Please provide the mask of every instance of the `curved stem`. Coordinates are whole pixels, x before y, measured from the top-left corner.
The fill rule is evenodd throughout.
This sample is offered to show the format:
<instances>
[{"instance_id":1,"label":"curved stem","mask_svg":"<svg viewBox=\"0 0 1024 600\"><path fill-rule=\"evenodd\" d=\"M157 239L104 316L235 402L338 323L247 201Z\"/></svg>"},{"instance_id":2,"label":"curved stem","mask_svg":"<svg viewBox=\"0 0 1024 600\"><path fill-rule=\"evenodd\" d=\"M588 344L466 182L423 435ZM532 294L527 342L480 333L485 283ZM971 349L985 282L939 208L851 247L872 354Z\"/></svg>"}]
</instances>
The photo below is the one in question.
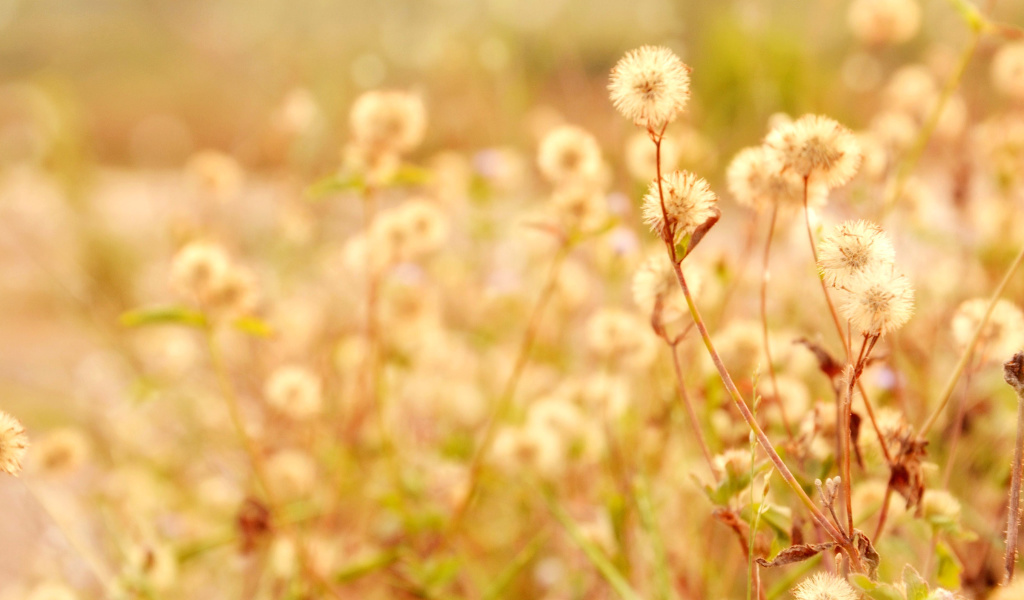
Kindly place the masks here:
<instances>
[{"instance_id":1,"label":"curved stem","mask_svg":"<svg viewBox=\"0 0 1024 600\"><path fill-rule=\"evenodd\" d=\"M961 356L949 377L945 386L939 397L939 403L920 429L919 437L925 437L946 406L960 377L972 356L976 345L986 325L995 306L1009 282L1024 259L1024 244L1007 270L1002 279L992 294L985 312L974 331Z\"/></svg>"},{"instance_id":2,"label":"curved stem","mask_svg":"<svg viewBox=\"0 0 1024 600\"><path fill-rule=\"evenodd\" d=\"M852 400L855 386L879 337L878 335L866 335L859 351L856 363L850 367L849 378L842 404L841 432L838 432L842 439L840 461L840 467L842 474L841 482L847 516L848 531L852 533L854 529L852 502L852 476L851 472L852 454L852 434L851 430L852 414Z\"/></svg>"},{"instance_id":3,"label":"curved stem","mask_svg":"<svg viewBox=\"0 0 1024 600\"><path fill-rule=\"evenodd\" d=\"M945 84L938 100L934 106L911 149L899 166L892 192L885 200L881 212L882 219L888 214L899 200L905 188L908 178L923 154L936 128L948 101L958 86L974 54L981 36L981 27L975 27L972 23L972 30L970 40L962 53L952 74Z\"/></svg>"},{"instance_id":4,"label":"curved stem","mask_svg":"<svg viewBox=\"0 0 1024 600\"><path fill-rule=\"evenodd\" d=\"M964 386L961 391L960 399L957 406L957 413L955 418L951 441L949 441L949 451L942 481L942 485L944 489L948 488L951 477L956 454L959 446L959 442L962 436L962 432L967 410L968 394L974 370L978 368L979 360L966 370Z\"/></svg>"},{"instance_id":5,"label":"curved stem","mask_svg":"<svg viewBox=\"0 0 1024 600\"><path fill-rule=\"evenodd\" d=\"M563 241L552 261L540 294L532 309L517 355L512 371L487 421L482 439L471 460L469 469L467 489L449 524L449 531L457 530L473 500L479 486L479 478L484 460L493 442L501 417L508 409L514 397L516 389L527 364L545 308L552 296L556 286L561 267L571 250L572 245L568 239Z\"/></svg>"},{"instance_id":6,"label":"curved stem","mask_svg":"<svg viewBox=\"0 0 1024 600\"><path fill-rule=\"evenodd\" d=\"M221 349L215 337L215 332L212 326L207 326L204 331L213 369L228 409L230 418L238 436L250 461L253 473L266 498L268 506L273 507L275 504L266 474L264 463L254 441L245 428L239 400L233 386L230 381Z\"/></svg>"},{"instance_id":7,"label":"curved stem","mask_svg":"<svg viewBox=\"0 0 1024 600\"><path fill-rule=\"evenodd\" d=\"M1009 584L1013 578L1017 554L1017 544L1020 519L1020 497L1024 449L1024 397L1018 397L1017 428L1011 486L1008 510L1008 520L1006 537L1005 562L1006 570L1004 584Z\"/></svg>"},{"instance_id":8,"label":"curved stem","mask_svg":"<svg viewBox=\"0 0 1024 600\"><path fill-rule=\"evenodd\" d=\"M107 567L100 559L95 552L79 539L77 535L73 535L70 529L58 518L48 502L43 499L42 495L37 492L34 486L29 484L25 479L19 478L29 494L50 520L63 535L69 545L83 560L106 592L111 593L115 587L114 578Z\"/></svg>"},{"instance_id":9,"label":"curved stem","mask_svg":"<svg viewBox=\"0 0 1024 600\"><path fill-rule=\"evenodd\" d=\"M884 529L884 526L886 522L889 508L889 504L893 490L892 485L887 485L886 491L884 496L879 518L874 535L872 538L872 544L877 546L878 541Z\"/></svg>"},{"instance_id":10,"label":"curved stem","mask_svg":"<svg viewBox=\"0 0 1024 600\"><path fill-rule=\"evenodd\" d=\"M854 569L860 572L864 571L858 552L850 541L834 526L806 493L775 449L747 406L713 344L704 322L695 304L679 264L676 260L673 246L669 246L670 256L674 265L676 276L687 302L690 312L705 345L733 403L754 434L759 443L779 473L809 511L813 519L849 556Z\"/></svg>"},{"instance_id":11,"label":"curved stem","mask_svg":"<svg viewBox=\"0 0 1024 600\"><path fill-rule=\"evenodd\" d=\"M830 314L835 326L846 356L847 362L851 361L851 350L841 322L830 294L823 278L818 273L817 277L829 309ZM804 176L803 181L803 197L805 224L814 263L815 270L817 271L818 265L818 255L812 229L810 224L808 202L808 196L809 176Z\"/></svg>"},{"instance_id":12,"label":"curved stem","mask_svg":"<svg viewBox=\"0 0 1024 600\"><path fill-rule=\"evenodd\" d=\"M670 344L672 354L674 371L677 382L678 396L688 415L696 439L701 449L712 475L717 479L721 473L714 463L712 454L701 429L697 414L684 385L678 353L678 342Z\"/></svg>"}]
</instances>

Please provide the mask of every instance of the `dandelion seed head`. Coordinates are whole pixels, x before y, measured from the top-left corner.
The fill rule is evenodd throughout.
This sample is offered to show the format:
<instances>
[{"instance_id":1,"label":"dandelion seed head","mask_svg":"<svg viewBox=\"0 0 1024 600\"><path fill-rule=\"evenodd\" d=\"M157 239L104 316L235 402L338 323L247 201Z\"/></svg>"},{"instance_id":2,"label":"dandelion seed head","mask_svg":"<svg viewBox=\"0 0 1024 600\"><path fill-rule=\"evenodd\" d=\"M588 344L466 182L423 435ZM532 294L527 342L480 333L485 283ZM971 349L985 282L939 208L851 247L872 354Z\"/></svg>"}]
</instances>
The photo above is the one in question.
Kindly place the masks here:
<instances>
[{"instance_id":1,"label":"dandelion seed head","mask_svg":"<svg viewBox=\"0 0 1024 600\"><path fill-rule=\"evenodd\" d=\"M656 235L660 237L665 223L664 216L668 216L669 222L674 229L675 239L677 243L692 233L702 224L717 214L717 196L713 193L705 180L688 171L676 171L662 177L661 189L664 194L664 214L662 210L661 198L657 181L652 182L643 200L643 216L645 221Z\"/></svg>"},{"instance_id":2,"label":"dandelion seed head","mask_svg":"<svg viewBox=\"0 0 1024 600\"><path fill-rule=\"evenodd\" d=\"M781 207L802 208L804 200L804 190L803 179L793 171L784 169L781 157L774 149L763 146L748 147L738 153L728 167L726 176L729 190L739 204L758 210L776 206ZM824 205L828 189L818 181L809 182L807 193L807 201L809 208Z\"/></svg>"},{"instance_id":3,"label":"dandelion seed head","mask_svg":"<svg viewBox=\"0 0 1024 600\"><path fill-rule=\"evenodd\" d=\"M421 143L426 129L426 112L422 99L417 95L402 91L390 91L373 90L364 93L357 98L351 109L350 116L351 135L356 144L376 154L393 152L401 154L409 152Z\"/></svg>"},{"instance_id":4,"label":"dandelion seed head","mask_svg":"<svg viewBox=\"0 0 1024 600\"><path fill-rule=\"evenodd\" d=\"M893 264L895 257L895 253L891 240L878 225L861 220L844 222L836 227L834 231L824 238L819 247L819 257L818 266L826 283L834 287L843 287L860 274L872 269Z\"/></svg>"},{"instance_id":5,"label":"dandelion seed head","mask_svg":"<svg viewBox=\"0 0 1024 600\"><path fill-rule=\"evenodd\" d=\"M778 127L766 137L765 144L778 152L785 167L800 176L823 182L830 188L840 187L849 181L857 173L861 160L861 152L855 136L846 128L830 118L817 115L806 115L791 124Z\"/></svg>"},{"instance_id":6,"label":"dandelion seed head","mask_svg":"<svg viewBox=\"0 0 1024 600\"><path fill-rule=\"evenodd\" d=\"M281 414L297 420L307 419L316 415L321 411L322 403L321 383L318 377L308 369L295 365L287 365L277 368L269 377L264 387L264 395L269 405Z\"/></svg>"},{"instance_id":7,"label":"dandelion seed head","mask_svg":"<svg viewBox=\"0 0 1024 600\"><path fill-rule=\"evenodd\" d=\"M377 266L389 265L400 262L417 260L439 249L448 237L448 221L442 210L427 199L409 200L404 204L378 214L371 225L368 238L368 247L364 250L372 256L372 265Z\"/></svg>"},{"instance_id":8,"label":"dandelion seed head","mask_svg":"<svg viewBox=\"0 0 1024 600\"><path fill-rule=\"evenodd\" d=\"M960 518L961 510L961 504L952 494L945 490L937 489L929 489L924 495L922 503L924 515L926 519L936 519L947 522L951 521L955 522Z\"/></svg>"},{"instance_id":9,"label":"dandelion seed head","mask_svg":"<svg viewBox=\"0 0 1024 600\"><path fill-rule=\"evenodd\" d=\"M794 599L799 600L858 600L859 594L844 580L829 573L817 573L811 577L802 581L793 591Z\"/></svg>"},{"instance_id":10,"label":"dandelion seed head","mask_svg":"<svg viewBox=\"0 0 1024 600\"><path fill-rule=\"evenodd\" d=\"M716 467L721 471L728 474L734 478L739 478L749 474L751 470L751 451L744 449L728 449L722 453L714 456L713 461Z\"/></svg>"},{"instance_id":11,"label":"dandelion seed head","mask_svg":"<svg viewBox=\"0 0 1024 600\"><path fill-rule=\"evenodd\" d=\"M20 473L29 443L25 429L19 420L4 411L0 411L0 470L15 477Z\"/></svg>"},{"instance_id":12,"label":"dandelion seed head","mask_svg":"<svg viewBox=\"0 0 1024 600\"><path fill-rule=\"evenodd\" d=\"M656 340L651 334L649 322L634 314L620 309L604 308L595 313L587 323L586 330L588 347L601 358L615 361L619 364L635 368L647 367L654 359L657 351Z\"/></svg>"},{"instance_id":13,"label":"dandelion seed head","mask_svg":"<svg viewBox=\"0 0 1024 600\"><path fill-rule=\"evenodd\" d=\"M889 265L864 272L843 287L844 294L840 310L850 322L855 331L868 335L883 335L901 327L912 317L914 292L908 278L897 272Z\"/></svg>"},{"instance_id":14,"label":"dandelion seed head","mask_svg":"<svg viewBox=\"0 0 1024 600\"><path fill-rule=\"evenodd\" d=\"M871 119L870 130L887 149L894 153L904 152L912 145L918 134L919 128L917 123L913 117L905 112L887 110L877 114Z\"/></svg>"},{"instance_id":15,"label":"dandelion seed head","mask_svg":"<svg viewBox=\"0 0 1024 600\"><path fill-rule=\"evenodd\" d=\"M170 275L171 287L179 294L204 303L209 296L222 286L231 266L231 262L225 250L220 246L210 242L196 241L188 244L178 251L172 261Z\"/></svg>"},{"instance_id":16,"label":"dandelion seed head","mask_svg":"<svg viewBox=\"0 0 1024 600\"><path fill-rule=\"evenodd\" d=\"M501 468L509 472L533 471L544 477L553 477L562 471L565 465L565 443L555 430L540 423L535 422L519 428L507 427L499 431L495 438L492 451L492 459Z\"/></svg>"},{"instance_id":17,"label":"dandelion seed head","mask_svg":"<svg viewBox=\"0 0 1024 600\"><path fill-rule=\"evenodd\" d=\"M266 473L268 484L279 497L290 499L294 499L306 496L314 489L316 481L316 464L307 452L296 449L288 449L279 451L269 458L266 463Z\"/></svg>"},{"instance_id":18,"label":"dandelion seed head","mask_svg":"<svg viewBox=\"0 0 1024 600\"><path fill-rule=\"evenodd\" d=\"M590 186L584 185L569 185L559 187L552 195L551 204L561 225L569 231L585 233L597 230L608 221L608 207L604 194Z\"/></svg>"},{"instance_id":19,"label":"dandelion seed head","mask_svg":"<svg viewBox=\"0 0 1024 600\"><path fill-rule=\"evenodd\" d=\"M996 54L991 64L991 77L993 85L999 92L1015 100L1024 100L1024 42L1019 41L1003 45Z\"/></svg>"},{"instance_id":20,"label":"dandelion seed head","mask_svg":"<svg viewBox=\"0 0 1024 600\"><path fill-rule=\"evenodd\" d=\"M917 64L901 67L890 78L883 92L885 103L888 109L894 111L901 111L915 116L924 117L927 110L939 95L940 91L939 86L933 73L926 66Z\"/></svg>"},{"instance_id":21,"label":"dandelion seed head","mask_svg":"<svg viewBox=\"0 0 1024 600\"><path fill-rule=\"evenodd\" d=\"M235 198L241 190L244 179L244 172L238 161L231 156L217 151L205 150L195 154L190 158L186 167L187 173L201 192L219 202L225 202Z\"/></svg>"},{"instance_id":22,"label":"dandelion seed head","mask_svg":"<svg viewBox=\"0 0 1024 600\"><path fill-rule=\"evenodd\" d=\"M1000 360L1004 360L1024 347L1024 312L1012 302L1001 298L995 304L987 322L980 335L978 342L985 350L987 354ZM986 312L989 302L988 298L976 298L962 302L952 318L952 331L954 339L960 348L966 348Z\"/></svg>"},{"instance_id":23,"label":"dandelion seed head","mask_svg":"<svg viewBox=\"0 0 1024 600\"><path fill-rule=\"evenodd\" d=\"M602 169L601 151L597 141L590 133L576 126L564 125L551 130L542 140L538 149L538 166L541 172L548 181L556 185L569 183L592 184L599 179Z\"/></svg>"},{"instance_id":24,"label":"dandelion seed head","mask_svg":"<svg viewBox=\"0 0 1024 600\"><path fill-rule=\"evenodd\" d=\"M34 446L32 456L32 464L35 469L42 473L50 475L59 475L69 473L75 470L87 461L90 453L90 441L78 428L69 427L59 429L49 432L37 440Z\"/></svg>"},{"instance_id":25,"label":"dandelion seed head","mask_svg":"<svg viewBox=\"0 0 1024 600\"><path fill-rule=\"evenodd\" d=\"M259 287L255 274L249 269L236 265L230 265L219 284L207 293L205 301L210 310L222 317L232 317L249 315L255 311L259 295Z\"/></svg>"},{"instance_id":26,"label":"dandelion seed head","mask_svg":"<svg viewBox=\"0 0 1024 600\"><path fill-rule=\"evenodd\" d=\"M688 102L690 93L689 68L668 47L644 46L626 54L612 69L609 84L610 97L615 108L638 126L657 132L678 117Z\"/></svg>"},{"instance_id":27,"label":"dandelion seed head","mask_svg":"<svg viewBox=\"0 0 1024 600\"><path fill-rule=\"evenodd\" d=\"M921 11L916 0L854 0L849 7L847 15L848 24L852 33L862 42L870 45L899 44L907 41L916 35L920 25Z\"/></svg>"}]
</instances>

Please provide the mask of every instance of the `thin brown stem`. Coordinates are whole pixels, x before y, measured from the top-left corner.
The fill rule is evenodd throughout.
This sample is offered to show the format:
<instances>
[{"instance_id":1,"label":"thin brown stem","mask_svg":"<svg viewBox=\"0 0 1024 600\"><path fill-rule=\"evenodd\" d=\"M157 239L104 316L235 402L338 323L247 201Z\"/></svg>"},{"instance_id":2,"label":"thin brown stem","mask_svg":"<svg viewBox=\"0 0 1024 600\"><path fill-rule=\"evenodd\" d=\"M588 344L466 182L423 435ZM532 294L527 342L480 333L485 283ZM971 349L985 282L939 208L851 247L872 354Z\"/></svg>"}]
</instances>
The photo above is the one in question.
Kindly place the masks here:
<instances>
[{"instance_id":1,"label":"thin brown stem","mask_svg":"<svg viewBox=\"0 0 1024 600\"><path fill-rule=\"evenodd\" d=\"M264 494L271 521L273 524L278 506L268 479L263 458L245 427L238 396L230 379L220 346L216 339L214 327L209 324L204 331L213 369L226 402L232 423L249 458L255 479ZM338 593L329 582L325 581L312 567L309 555L300 533L296 532L294 536L300 568L306 577L321 588L327 590L333 597L339 597Z\"/></svg>"},{"instance_id":2,"label":"thin brown stem","mask_svg":"<svg viewBox=\"0 0 1024 600\"><path fill-rule=\"evenodd\" d=\"M1020 497L1022 473L1024 469L1024 352L1017 354L1004 365L1004 378L1014 389L1017 395L1018 406L1017 419L1017 429L1012 470L1011 486L1008 507L1008 521L1006 534L1005 567L1006 571L1004 584L1008 585L1013 578L1017 554L1018 535L1020 523Z\"/></svg>"},{"instance_id":3,"label":"thin brown stem","mask_svg":"<svg viewBox=\"0 0 1024 600\"><path fill-rule=\"evenodd\" d=\"M865 335L855 364L850 367L849 379L842 405L841 436L842 440L840 462L842 477L841 483L847 517L848 531L853 532L854 526L852 504L852 475L851 471L852 455L852 434L851 430L852 416L852 401L855 386L872 351L879 337L878 335Z\"/></svg>"},{"instance_id":4,"label":"thin brown stem","mask_svg":"<svg viewBox=\"0 0 1024 600\"><path fill-rule=\"evenodd\" d=\"M661 183L660 144L660 133L656 138L652 131L652 136L657 148L656 156L657 174L664 227L660 233L679 284L684 294L690 313L707 350L734 404L777 470L812 515L812 519L843 549L849 557L855 571L864 572L864 568L857 550L850 540L834 526L806 493L786 464L781 458L747 406L720 356L714 346L704 321L694 302L681 267L681 260L676 253L674 224L670 220L665 210L664 195ZM805 206L806 204L806 178L805 180Z\"/></svg>"},{"instance_id":5,"label":"thin brown stem","mask_svg":"<svg viewBox=\"0 0 1024 600\"><path fill-rule=\"evenodd\" d=\"M674 371L677 383L678 397L687 412L696 439L708 465L709 469L717 481L721 474L714 462L713 457L701 428L699 419L684 385L678 351L679 342L670 344L672 354Z\"/></svg>"},{"instance_id":6,"label":"thin brown stem","mask_svg":"<svg viewBox=\"0 0 1024 600\"><path fill-rule=\"evenodd\" d=\"M857 387L859 391L874 432L876 433L883 455L888 465L892 465L894 462L890 453L885 437L878 424L871 402L860 378L857 379Z\"/></svg>"},{"instance_id":7,"label":"thin brown stem","mask_svg":"<svg viewBox=\"0 0 1024 600\"><path fill-rule=\"evenodd\" d=\"M840 319L824 279L819 274L817 278L819 282L840 340L847 358L847 362L850 362L851 354L851 350ZM803 181L803 197L805 224L815 268L817 271L818 259L818 255L809 216L808 197L809 176L804 176Z\"/></svg>"},{"instance_id":8,"label":"thin brown stem","mask_svg":"<svg viewBox=\"0 0 1024 600\"><path fill-rule=\"evenodd\" d=\"M259 486L264 492L268 505L273 507L275 503L272 496L272 491L268 483L263 459L254 442L245 427L238 397L233 386L230 381L220 346L217 342L213 326L206 326L205 335L213 369L229 412L230 419L249 459L254 476Z\"/></svg>"},{"instance_id":9,"label":"thin brown stem","mask_svg":"<svg viewBox=\"0 0 1024 600\"><path fill-rule=\"evenodd\" d=\"M889 504L893 490L892 485L887 485L886 491L884 496L879 518L874 535L872 539L872 543L877 546L878 541L883 532L886 521L888 516Z\"/></svg>"},{"instance_id":10,"label":"thin brown stem","mask_svg":"<svg viewBox=\"0 0 1024 600\"><path fill-rule=\"evenodd\" d=\"M972 367L968 368L965 375L965 380L958 404L957 409L957 413L954 422L952 436L949 442L949 449L942 482L943 488L948 488L951 477L956 455L962 435L963 426L966 419L968 392L970 386L973 373L977 366L976 362Z\"/></svg>"},{"instance_id":11,"label":"thin brown stem","mask_svg":"<svg viewBox=\"0 0 1024 600\"><path fill-rule=\"evenodd\" d=\"M687 302L689 309L706 348L734 404L779 473L810 512L814 521L847 553L855 570L859 572L864 571L858 552L851 542L833 525L806 493L786 464L781 458L747 406L717 351L714 346L709 333L692 297L679 263L675 257L674 246L669 245L670 257L675 268L676 276Z\"/></svg>"},{"instance_id":12,"label":"thin brown stem","mask_svg":"<svg viewBox=\"0 0 1024 600\"><path fill-rule=\"evenodd\" d=\"M770 278L770 252L777 218L778 208L777 203L772 208L763 254L762 271L762 277L760 289L760 312L762 328L762 337L772 389L773 397L779 409L784 427L790 440L795 437L786 412L785 404L780 397L777 382L769 335L767 312L767 289Z\"/></svg>"}]
</instances>

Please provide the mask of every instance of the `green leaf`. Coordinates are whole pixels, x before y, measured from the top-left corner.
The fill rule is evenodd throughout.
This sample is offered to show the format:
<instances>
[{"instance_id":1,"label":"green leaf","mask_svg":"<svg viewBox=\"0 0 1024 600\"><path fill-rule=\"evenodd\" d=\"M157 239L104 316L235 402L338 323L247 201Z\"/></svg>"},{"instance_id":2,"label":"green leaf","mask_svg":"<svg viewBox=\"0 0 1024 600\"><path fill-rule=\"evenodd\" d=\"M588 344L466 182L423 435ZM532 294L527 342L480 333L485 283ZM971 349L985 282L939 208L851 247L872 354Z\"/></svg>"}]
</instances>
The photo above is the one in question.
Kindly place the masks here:
<instances>
[{"instance_id":1,"label":"green leaf","mask_svg":"<svg viewBox=\"0 0 1024 600\"><path fill-rule=\"evenodd\" d=\"M328 195L346 191L357 191L362 192L365 188L365 181L362 175L357 173L346 174L344 173L338 173L321 179L307 187L306 192L306 196L312 200L319 200Z\"/></svg>"},{"instance_id":2,"label":"green leaf","mask_svg":"<svg viewBox=\"0 0 1024 600\"><path fill-rule=\"evenodd\" d=\"M207 327L208 322L203 312L180 306L163 306L161 307L150 307L131 310L121 314L119 320L122 325L128 327L136 327L154 325L182 325L199 328Z\"/></svg>"},{"instance_id":3,"label":"green leaf","mask_svg":"<svg viewBox=\"0 0 1024 600\"><path fill-rule=\"evenodd\" d=\"M623 600L641 600L641 596L632 588L626 579L615 566L594 543L586 538L580 528L554 498L547 497L551 512L559 522L566 530L573 542L583 551L586 556Z\"/></svg>"},{"instance_id":4,"label":"green leaf","mask_svg":"<svg viewBox=\"0 0 1024 600\"><path fill-rule=\"evenodd\" d=\"M903 573L903 582L905 586L907 595L907 600L926 600L929 592L929 586L921 576L911 565L907 564L904 568Z\"/></svg>"},{"instance_id":5,"label":"green leaf","mask_svg":"<svg viewBox=\"0 0 1024 600\"><path fill-rule=\"evenodd\" d=\"M848 581L853 585L861 590L870 598L874 600L905 600L903 596L891 585L879 582L873 581L866 575L858 573L854 573L849 576Z\"/></svg>"},{"instance_id":6,"label":"green leaf","mask_svg":"<svg viewBox=\"0 0 1024 600\"><path fill-rule=\"evenodd\" d=\"M936 581L942 587L954 591L960 589L961 585L961 578L962 566L949 547L945 543L940 541L937 545L936 550L938 559Z\"/></svg>"},{"instance_id":7,"label":"green leaf","mask_svg":"<svg viewBox=\"0 0 1024 600\"><path fill-rule=\"evenodd\" d=\"M427 183L431 180L432 173L427 169L411 165L401 165L392 175L387 182L389 185L404 186L419 186Z\"/></svg>"},{"instance_id":8,"label":"green leaf","mask_svg":"<svg viewBox=\"0 0 1024 600\"><path fill-rule=\"evenodd\" d=\"M548 537L547 533L540 533L535 537L516 555L512 561L497 577L489 588L483 595L483 600L494 600L498 598L508 597L508 588L515 579L531 562L547 541Z\"/></svg>"},{"instance_id":9,"label":"green leaf","mask_svg":"<svg viewBox=\"0 0 1024 600\"><path fill-rule=\"evenodd\" d=\"M334 574L333 579L339 583L346 583L357 579L376 571L389 566L397 560L397 556L394 552L386 551L381 553L369 556L342 567L339 571Z\"/></svg>"},{"instance_id":10,"label":"green leaf","mask_svg":"<svg viewBox=\"0 0 1024 600\"><path fill-rule=\"evenodd\" d=\"M261 337L265 338L274 335L274 331L271 325L257 317L249 316L236 319L233 323L234 328L242 332L255 337Z\"/></svg>"},{"instance_id":11,"label":"green leaf","mask_svg":"<svg viewBox=\"0 0 1024 600\"><path fill-rule=\"evenodd\" d=\"M747 488L751 481L751 471L739 472L733 472L727 467L726 471L721 479L714 488L706 483L703 487L705 492L714 504L719 505L726 505L733 497ZM769 467L768 461L759 464L754 470L755 476L766 472Z\"/></svg>"}]
</instances>

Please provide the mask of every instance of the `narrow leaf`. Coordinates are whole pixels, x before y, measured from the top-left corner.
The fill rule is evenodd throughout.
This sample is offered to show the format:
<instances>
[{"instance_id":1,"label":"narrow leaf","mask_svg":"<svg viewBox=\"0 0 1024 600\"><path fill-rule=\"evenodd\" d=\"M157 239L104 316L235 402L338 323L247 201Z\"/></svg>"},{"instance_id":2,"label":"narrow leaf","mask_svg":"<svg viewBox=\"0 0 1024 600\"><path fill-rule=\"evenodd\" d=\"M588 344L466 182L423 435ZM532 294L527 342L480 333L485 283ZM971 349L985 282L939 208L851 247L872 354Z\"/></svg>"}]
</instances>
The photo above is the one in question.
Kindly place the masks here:
<instances>
[{"instance_id":1,"label":"narrow leaf","mask_svg":"<svg viewBox=\"0 0 1024 600\"><path fill-rule=\"evenodd\" d=\"M122 325L128 327L135 327L152 325L175 324L201 328L207 326L207 319L203 313L186 307L178 306L163 306L159 307L150 307L131 310L121 314L119 320Z\"/></svg>"}]
</instances>

